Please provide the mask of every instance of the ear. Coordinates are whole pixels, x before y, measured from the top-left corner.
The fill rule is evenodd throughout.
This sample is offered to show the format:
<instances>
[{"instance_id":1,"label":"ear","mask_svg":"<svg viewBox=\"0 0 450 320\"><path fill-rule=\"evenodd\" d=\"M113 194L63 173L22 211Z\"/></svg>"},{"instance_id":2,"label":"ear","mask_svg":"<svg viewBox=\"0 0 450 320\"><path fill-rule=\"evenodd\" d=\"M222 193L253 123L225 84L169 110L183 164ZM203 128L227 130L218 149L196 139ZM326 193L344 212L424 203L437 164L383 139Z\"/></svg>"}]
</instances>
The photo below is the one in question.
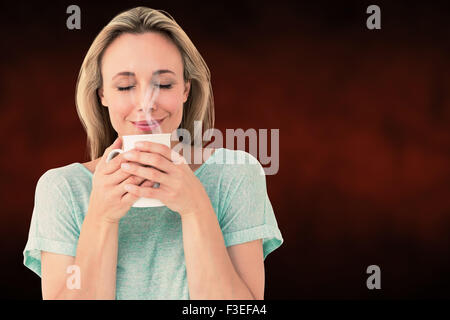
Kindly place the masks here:
<instances>
[{"instance_id":1,"label":"ear","mask_svg":"<svg viewBox=\"0 0 450 320\"><path fill-rule=\"evenodd\" d=\"M98 89L97 88L97 93L100 99L103 106L106 107L108 106L108 104L104 96L103 87L102 87Z\"/></svg>"},{"instance_id":2,"label":"ear","mask_svg":"<svg viewBox=\"0 0 450 320\"><path fill-rule=\"evenodd\" d=\"M185 82L185 89L183 95L184 95L184 99L183 103L185 103L187 101L189 94L191 86L191 80L187 80L189 81Z\"/></svg>"}]
</instances>

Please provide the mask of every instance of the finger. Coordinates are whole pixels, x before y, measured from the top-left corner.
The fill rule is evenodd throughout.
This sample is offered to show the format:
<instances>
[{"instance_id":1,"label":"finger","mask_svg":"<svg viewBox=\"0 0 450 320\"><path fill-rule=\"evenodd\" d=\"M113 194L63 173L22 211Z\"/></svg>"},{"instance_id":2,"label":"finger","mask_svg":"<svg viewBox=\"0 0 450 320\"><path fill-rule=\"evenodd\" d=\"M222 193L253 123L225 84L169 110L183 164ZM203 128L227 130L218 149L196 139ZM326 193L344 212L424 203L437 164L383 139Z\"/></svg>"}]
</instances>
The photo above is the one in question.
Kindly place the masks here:
<instances>
[{"instance_id":1,"label":"finger","mask_svg":"<svg viewBox=\"0 0 450 320\"><path fill-rule=\"evenodd\" d=\"M142 187L152 187L154 186L156 182L145 179L143 183L139 185Z\"/></svg>"},{"instance_id":2,"label":"finger","mask_svg":"<svg viewBox=\"0 0 450 320\"><path fill-rule=\"evenodd\" d=\"M105 164L103 173L106 175L109 175L113 174L120 169L122 163L127 162L127 159L124 159L124 153L121 153L117 155L107 163Z\"/></svg>"},{"instance_id":3,"label":"finger","mask_svg":"<svg viewBox=\"0 0 450 320\"><path fill-rule=\"evenodd\" d=\"M108 147L105 150L96 168L103 172L103 170L106 164L106 160L111 150L112 151L114 149L120 149L122 146L122 137L120 136L118 136L114 142Z\"/></svg>"},{"instance_id":4,"label":"finger","mask_svg":"<svg viewBox=\"0 0 450 320\"><path fill-rule=\"evenodd\" d=\"M120 199L121 203L125 204L130 206L134 204L140 197L131 193L127 192L124 189L125 193L124 193L119 197L121 197Z\"/></svg>"},{"instance_id":5,"label":"finger","mask_svg":"<svg viewBox=\"0 0 450 320\"><path fill-rule=\"evenodd\" d=\"M146 180L142 178L137 176L130 176L117 185L114 189L115 190L114 193L116 193L122 196L127 192L124 188L125 183L126 184L129 184L138 186L144 182Z\"/></svg>"},{"instance_id":6,"label":"finger","mask_svg":"<svg viewBox=\"0 0 450 320\"><path fill-rule=\"evenodd\" d=\"M144 183L139 183L139 181L143 179L142 178L134 176L133 176L126 180L118 186L118 191L121 198L120 198L122 203L129 205L132 205L141 197L125 190L124 187L125 184L137 186L142 185L150 181L148 181L144 180Z\"/></svg>"},{"instance_id":7,"label":"finger","mask_svg":"<svg viewBox=\"0 0 450 320\"><path fill-rule=\"evenodd\" d=\"M148 141L140 141L135 144L135 149L142 151L150 152L159 154L164 157L168 160L172 162L174 162L179 159L180 155L167 146L162 144Z\"/></svg>"},{"instance_id":8,"label":"finger","mask_svg":"<svg viewBox=\"0 0 450 320\"><path fill-rule=\"evenodd\" d=\"M135 149L133 149L124 153L123 157L128 160L134 162L144 165L154 167L165 173L169 173L173 172L174 168L174 164L169 160L160 154L156 153L143 151L139 151Z\"/></svg>"},{"instance_id":9,"label":"finger","mask_svg":"<svg viewBox=\"0 0 450 320\"><path fill-rule=\"evenodd\" d=\"M167 192L166 189L162 188L152 188L137 186L132 184L128 184L129 188L130 188L128 192L129 193L131 193L136 196L141 197L158 199L162 201L164 200L166 192Z\"/></svg>"},{"instance_id":10,"label":"finger","mask_svg":"<svg viewBox=\"0 0 450 320\"><path fill-rule=\"evenodd\" d=\"M127 162L127 165L129 165L129 168L122 167L121 170L128 173L144 178L148 180L154 181L162 184L166 184L170 185L169 180L170 182L171 176L170 177L169 174L162 172L159 170L155 168L151 167L145 167L137 163L133 162Z\"/></svg>"},{"instance_id":11,"label":"finger","mask_svg":"<svg viewBox=\"0 0 450 320\"><path fill-rule=\"evenodd\" d=\"M127 179L135 175L133 175L124 171L119 169L117 170L113 173L109 175L108 176L108 180L107 184L113 186L115 186L123 182ZM135 176L140 179L139 183L144 182L146 178Z\"/></svg>"}]
</instances>

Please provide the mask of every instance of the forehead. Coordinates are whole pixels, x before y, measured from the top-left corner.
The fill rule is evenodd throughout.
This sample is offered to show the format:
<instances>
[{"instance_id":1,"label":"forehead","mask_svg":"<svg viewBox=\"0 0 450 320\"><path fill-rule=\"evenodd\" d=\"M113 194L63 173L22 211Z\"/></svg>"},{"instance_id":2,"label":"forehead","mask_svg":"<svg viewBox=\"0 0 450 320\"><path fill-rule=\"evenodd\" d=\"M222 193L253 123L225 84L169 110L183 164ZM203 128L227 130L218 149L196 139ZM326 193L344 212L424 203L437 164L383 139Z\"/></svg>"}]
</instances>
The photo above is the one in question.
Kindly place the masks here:
<instances>
[{"instance_id":1,"label":"forehead","mask_svg":"<svg viewBox=\"0 0 450 320\"><path fill-rule=\"evenodd\" d=\"M149 32L142 34L122 34L111 43L105 51L102 60L102 74L104 78L109 80L117 73L123 71L130 71L136 73L137 77L151 75L153 71L161 69L169 69L176 73L177 77L182 76L183 71L183 67L181 55L176 45L168 38L156 32Z\"/></svg>"}]
</instances>

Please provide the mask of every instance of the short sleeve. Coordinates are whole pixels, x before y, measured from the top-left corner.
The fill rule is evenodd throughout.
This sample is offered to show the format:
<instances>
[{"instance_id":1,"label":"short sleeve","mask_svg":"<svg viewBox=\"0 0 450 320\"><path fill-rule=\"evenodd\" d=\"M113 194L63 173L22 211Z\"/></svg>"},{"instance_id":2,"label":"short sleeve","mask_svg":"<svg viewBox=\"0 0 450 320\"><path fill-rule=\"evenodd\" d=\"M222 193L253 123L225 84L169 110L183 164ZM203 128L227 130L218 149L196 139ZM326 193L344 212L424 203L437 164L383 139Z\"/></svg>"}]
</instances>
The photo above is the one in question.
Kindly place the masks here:
<instances>
[{"instance_id":1,"label":"short sleeve","mask_svg":"<svg viewBox=\"0 0 450 320\"><path fill-rule=\"evenodd\" d=\"M24 265L40 276L41 276L41 251L46 251L54 253L72 256L76 256L76 250L79 234L79 229L74 218L70 195L70 188L64 177L55 169L51 169L43 174L37 182L35 193L35 198L28 238L25 248L23 252L24 258Z\"/></svg>"},{"instance_id":2,"label":"short sleeve","mask_svg":"<svg viewBox=\"0 0 450 320\"><path fill-rule=\"evenodd\" d=\"M244 164L231 164L229 172L232 176L231 181L227 187L226 197L219 215L219 221L226 247L259 239L263 239L263 247L264 259L284 242L277 223L273 209L267 193L266 184L266 178L263 168L257 160L250 154L243 151L234 151L244 153L248 163Z\"/></svg>"}]
</instances>

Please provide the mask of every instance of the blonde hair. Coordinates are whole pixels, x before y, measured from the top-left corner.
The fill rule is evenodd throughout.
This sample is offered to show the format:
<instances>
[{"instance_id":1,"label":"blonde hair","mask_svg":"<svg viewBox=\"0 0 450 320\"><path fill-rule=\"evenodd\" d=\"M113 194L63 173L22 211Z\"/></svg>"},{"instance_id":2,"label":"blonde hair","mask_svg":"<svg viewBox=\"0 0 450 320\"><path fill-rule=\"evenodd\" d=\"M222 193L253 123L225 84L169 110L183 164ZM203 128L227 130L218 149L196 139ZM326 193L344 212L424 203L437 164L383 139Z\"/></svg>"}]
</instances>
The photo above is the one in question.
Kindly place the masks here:
<instances>
[{"instance_id":1,"label":"blonde hair","mask_svg":"<svg viewBox=\"0 0 450 320\"><path fill-rule=\"evenodd\" d=\"M214 127L214 103L210 72L204 60L190 39L170 14L164 11L142 7L137 7L118 14L102 29L93 42L88 51L82 64L78 77L75 96L78 115L87 134L87 150L91 161L103 155L105 149L113 143L117 135L110 121L108 110L101 103L97 90L102 86L101 61L104 51L118 36L124 33L139 34L147 32L158 32L170 38L178 48L181 53L184 71L183 76L185 81L191 80L191 86L188 98L183 107L183 117L179 128L188 130L191 136L191 146L194 141L194 121L201 121L203 132Z\"/></svg>"}]
</instances>

